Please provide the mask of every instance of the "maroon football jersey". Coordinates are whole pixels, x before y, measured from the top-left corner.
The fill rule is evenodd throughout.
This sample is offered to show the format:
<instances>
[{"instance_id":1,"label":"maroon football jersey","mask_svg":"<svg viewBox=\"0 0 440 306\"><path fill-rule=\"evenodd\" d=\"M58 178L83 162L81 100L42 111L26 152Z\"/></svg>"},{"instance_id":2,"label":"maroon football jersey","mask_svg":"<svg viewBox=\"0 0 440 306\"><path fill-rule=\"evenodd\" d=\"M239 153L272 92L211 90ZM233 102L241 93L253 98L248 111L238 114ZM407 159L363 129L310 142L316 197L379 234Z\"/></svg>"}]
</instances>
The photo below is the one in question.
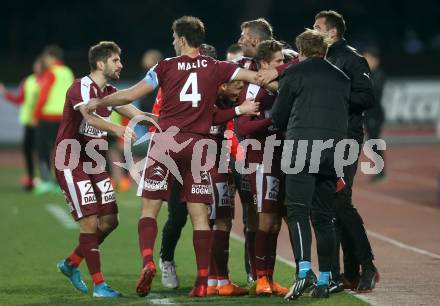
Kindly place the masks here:
<instances>
[{"instance_id":1,"label":"maroon football jersey","mask_svg":"<svg viewBox=\"0 0 440 306\"><path fill-rule=\"evenodd\" d=\"M201 134L202 135L208 135L213 121L214 108L217 98L219 84L232 81L238 72L239 68L236 64L216 60L211 57L200 55L194 58L184 55L163 60L156 65L152 70L156 73L157 79L157 86L161 87L163 92L162 107L159 119L159 125L163 132L170 127L175 126L179 128L181 132Z\"/></svg>"},{"instance_id":2,"label":"maroon football jersey","mask_svg":"<svg viewBox=\"0 0 440 306\"><path fill-rule=\"evenodd\" d=\"M214 125L211 126L210 131L209 138L215 140L220 144L222 143L221 142L224 138L224 133L226 130L227 124L229 120L222 123ZM234 104L232 100L231 102L230 100L226 98L224 99L218 99L215 105L214 109L215 111L219 111L227 109L232 109Z\"/></svg>"},{"instance_id":3,"label":"maroon football jersey","mask_svg":"<svg viewBox=\"0 0 440 306\"><path fill-rule=\"evenodd\" d=\"M239 67L254 71L258 71L258 68L257 63L255 59L251 57L246 57L242 56L233 61L234 63L238 64Z\"/></svg>"},{"instance_id":4,"label":"maroon football jersey","mask_svg":"<svg viewBox=\"0 0 440 306\"><path fill-rule=\"evenodd\" d=\"M243 122L252 121L259 121L271 118L271 110L277 95L257 85L253 84L246 83L240 94L239 99L240 104L244 101L248 99L252 99L257 102L260 102L259 111L259 115L257 116L249 117L243 116L239 118L239 124L247 124ZM252 133L244 135L248 138L264 139L268 136L276 133L271 126L271 124L264 128L257 131L252 131Z\"/></svg>"},{"instance_id":5,"label":"maroon football jersey","mask_svg":"<svg viewBox=\"0 0 440 306\"><path fill-rule=\"evenodd\" d=\"M248 99L253 99L257 102L260 102L259 115L250 117L244 116L239 117L238 122L238 130L242 135L249 139L255 139L261 142L261 150L253 150L249 147L247 151L247 157L250 162L262 162L265 142L266 138L271 135L276 135L276 140L282 140L283 138L282 133L274 129L272 124L271 113L272 107L275 101L276 95L273 93L257 85L247 83L241 92L239 98L240 103ZM280 147L276 147L275 154L280 154Z\"/></svg>"},{"instance_id":6,"label":"maroon football jersey","mask_svg":"<svg viewBox=\"0 0 440 306\"><path fill-rule=\"evenodd\" d=\"M117 91L116 88L108 84L102 91L98 86L88 75L80 79L76 79L67 91L62 120L59 128L55 145L58 146L64 139L76 139L81 145L81 156L83 155L85 146L90 139L99 139L106 138L107 132L98 129L90 125L86 122L79 109L80 106L87 104L90 99L95 98L102 98ZM112 107L106 107L100 106L94 113L106 120L108 120L112 111Z\"/></svg>"}]
</instances>

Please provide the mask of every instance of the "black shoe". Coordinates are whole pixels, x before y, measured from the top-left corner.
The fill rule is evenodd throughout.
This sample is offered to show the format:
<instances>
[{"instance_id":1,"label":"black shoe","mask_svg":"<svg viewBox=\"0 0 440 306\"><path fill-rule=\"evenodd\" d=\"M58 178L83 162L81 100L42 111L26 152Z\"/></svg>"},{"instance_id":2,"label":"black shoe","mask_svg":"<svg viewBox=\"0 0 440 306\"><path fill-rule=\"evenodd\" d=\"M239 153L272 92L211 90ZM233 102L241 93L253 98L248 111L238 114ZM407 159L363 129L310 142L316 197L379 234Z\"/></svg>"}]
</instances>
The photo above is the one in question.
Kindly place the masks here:
<instances>
[{"instance_id":1,"label":"black shoe","mask_svg":"<svg viewBox=\"0 0 440 306\"><path fill-rule=\"evenodd\" d=\"M342 273L340 277L343 284L343 288L349 290L353 291L357 290L357 288L359 284L360 275L356 277L352 278L350 278L348 277L343 274Z\"/></svg>"},{"instance_id":2,"label":"black shoe","mask_svg":"<svg viewBox=\"0 0 440 306\"><path fill-rule=\"evenodd\" d=\"M318 286L314 286L312 291L311 293L311 297L316 298L329 298L329 287L326 285L320 285Z\"/></svg>"},{"instance_id":3,"label":"black shoe","mask_svg":"<svg viewBox=\"0 0 440 306\"><path fill-rule=\"evenodd\" d=\"M338 278L332 279L329 284L328 289L330 293L336 293L344 291L344 284L341 278L339 276Z\"/></svg>"},{"instance_id":4,"label":"black shoe","mask_svg":"<svg viewBox=\"0 0 440 306\"><path fill-rule=\"evenodd\" d=\"M361 275L357 289L358 292L368 292L372 291L375 287L375 286L378 281L379 283L380 275L376 269L367 269L364 271L362 271Z\"/></svg>"},{"instance_id":5,"label":"black shoe","mask_svg":"<svg viewBox=\"0 0 440 306\"><path fill-rule=\"evenodd\" d=\"M310 288L313 288L314 284L316 281L316 276L312 270L309 270L304 278L297 278L292 286L289 290L289 291L284 298L284 299L289 300L294 300L298 298Z\"/></svg>"}]
</instances>

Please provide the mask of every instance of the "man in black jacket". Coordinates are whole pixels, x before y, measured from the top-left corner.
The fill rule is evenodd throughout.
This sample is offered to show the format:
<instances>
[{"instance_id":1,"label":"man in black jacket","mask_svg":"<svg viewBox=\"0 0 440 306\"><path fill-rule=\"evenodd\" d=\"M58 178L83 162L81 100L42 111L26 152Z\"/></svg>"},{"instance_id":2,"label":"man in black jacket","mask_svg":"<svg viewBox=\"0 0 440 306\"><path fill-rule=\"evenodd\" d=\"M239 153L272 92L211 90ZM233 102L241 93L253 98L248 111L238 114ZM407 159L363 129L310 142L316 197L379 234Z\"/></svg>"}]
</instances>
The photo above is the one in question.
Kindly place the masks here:
<instances>
[{"instance_id":1,"label":"man in black jacket","mask_svg":"<svg viewBox=\"0 0 440 306\"><path fill-rule=\"evenodd\" d=\"M349 107L348 138L356 140L361 147L364 137L363 127L364 117L364 112L374 104L374 94L368 65L366 61L353 47L349 46L343 37L346 29L345 22L342 15L334 11L321 11L315 17L314 29L326 35L331 41L331 45L328 50L326 59L346 73L351 80L351 91ZM379 277L377 270L373 263L374 256L361 217L352 202L352 188L358 164L358 160L353 164L344 168L344 179L346 186L337 196L335 203L337 238L341 243L344 254L344 274L347 286L360 291L371 291ZM339 292L342 288L339 265L339 241L336 250L336 254L332 270L332 276L335 282L331 288ZM362 268L362 275L359 274L359 264Z\"/></svg>"},{"instance_id":2,"label":"man in black jacket","mask_svg":"<svg viewBox=\"0 0 440 306\"><path fill-rule=\"evenodd\" d=\"M286 144L283 149L283 170L286 174L286 204L289 229L293 238L295 258L299 261L299 272L296 280L285 298L296 299L314 285L314 275L311 269L311 237L310 218L314 227L317 241L318 259L320 273L312 293L312 297L323 298L329 296L330 271L336 242L333 220L333 201L336 190L337 175L335 169L334 147L337 142L347 137L348 107L350 92L350 80L343 72L324 59L328 44L324 35L314 30L307 30L297 37L296 43L300 53L300 63L287 69L280 80L279 93L272 109L272 117L275 127L286 132ZM305 167L292 175L291 164L297 166L299 160L304 160ZM296 155L290 156L287 147L293 145L295 149L289 152L296 152ZM306 143L307 147L302 151L300 142Z\"/></svg>"}]
</instances>

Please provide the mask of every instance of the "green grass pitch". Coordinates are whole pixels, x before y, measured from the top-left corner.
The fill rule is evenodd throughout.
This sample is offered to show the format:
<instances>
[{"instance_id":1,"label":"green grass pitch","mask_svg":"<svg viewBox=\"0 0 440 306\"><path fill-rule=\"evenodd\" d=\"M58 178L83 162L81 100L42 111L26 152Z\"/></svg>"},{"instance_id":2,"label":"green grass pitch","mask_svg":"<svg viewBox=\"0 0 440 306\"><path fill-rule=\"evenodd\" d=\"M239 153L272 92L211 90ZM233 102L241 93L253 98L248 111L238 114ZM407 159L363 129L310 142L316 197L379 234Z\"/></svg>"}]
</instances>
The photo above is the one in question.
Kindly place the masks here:
<instances>
[{"instance_id":1,"label":"green grass pitch","mask_svg":"<svg viewBox=\"0 0 440 306\"><path fill-rule=\"evenodd\" d=\"M110 285L124 294L123 298L115 300L105 300L93 298L75 291L64 276L56 271L56 263L69 254L78 241L78 230L67 228L47 210L49 204L60 206L67 212L67 207L63 197L54 195L38 197L22 192L18 183L22 170L12 167L3 167L0 172L0 240L0 305L41 305L45 304L62 305L208 305L286 305L290 303L278 297L263 298L249 297L212 297L197 299L187 297L195 276L195 263L192 244L191 225L188 221L176 251L177 270L181 283L181 288L177 290L164 289L160 284L160 272L154 281L152 292L147 298L138 298L135 293L135 286L141 263L137 240L137 222L140 209L139 200L133 191L117 195L120 212L120 224L116 231L108 237L101 247L103 273ZM245 276L243 262L243 243L231 238L230 257L230 268L232 280L241 285L245 285ZM368 305L347 293L334 294L328 300L316 300L309 297L303 297L290 304L301 305ZM290 286L294 269L278 260L275 275L276 280L286 286ZM81 266L82 275L90 289L91 281L84 262ZM161 212L158 222L160 232L165 220L167 211L165 206ZM161 238L159 233L155 250L155 259L158 264L158 255Z\"/></svg>"}]
</instances>

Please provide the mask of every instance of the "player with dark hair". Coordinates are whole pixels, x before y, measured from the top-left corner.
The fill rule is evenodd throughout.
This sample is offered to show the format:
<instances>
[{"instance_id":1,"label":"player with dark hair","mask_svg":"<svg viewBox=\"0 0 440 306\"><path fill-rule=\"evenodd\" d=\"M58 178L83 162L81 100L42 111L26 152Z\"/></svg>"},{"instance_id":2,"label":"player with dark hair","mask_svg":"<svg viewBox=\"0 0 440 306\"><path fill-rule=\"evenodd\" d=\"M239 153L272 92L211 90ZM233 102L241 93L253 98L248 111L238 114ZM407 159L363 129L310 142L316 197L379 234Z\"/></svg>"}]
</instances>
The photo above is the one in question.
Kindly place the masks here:
<instances>
[{"instance_id":1,"label":"player with dark hair","mask_svg":"<svg viewBox=\"0 0 440 306\"><path fill-rule=\"evenodd\" d=\"M104 240L118 225L118 213L114 191L109 177L105 170L105 142L107 133L112 133L121 138L125 134L134 139L134 132L129 128L117 125L107 121L113 109L99 106L93 114L89 114L86 110L86 106L91 99L108 95L115 92L116 88L107 83L119 79L122 68L120 57L121 49L113 42L102 42L90 48L89 54L90 74L80 79L76 79L67 92L62 122L56 140L55 168L56 178L64 194L73 218L78 222L80 227L79 244L66 259L60 261L56 267L68 278L76 289L84 293L88 291L86 284L82 280L78 267L84 258L94 283L93 296L98 297L118 297L122 295L107 285L101 271L99 246ZM146 115L133 106L129 105L116 108L117 112L129 118L139 115Z\"/></svg>"},{"instance_id":2,"label":"player with dark hair","mask_svg":"<svg viewBox=\"0 0 440 306\"><path fill-rule=\"evenodd\" d=\"M315 16L315 20L314 29L323 32L328 32L330 38L337 40L343 40L346 29L345 21L342 15L337 12L333 10L325 10L318 12Z\"/></svg>"},{"instance_id":3,"label":"player with dark hair","mask_svg":"<svg viewBox=\"0 0 440 306\"><path fill-rule=\"evenodd\" d=\"M231 282L229 275L228 260L229 262L229 242L232 223L234 216L235 185L233 181L232 173L229 168L225 174L218 169L226 166L220 164L224 153L221 148L225 140L232 143L234 135L233 132L233 120L221 122L212 126L209 137L216 141L218 148L215 165L211 171L211 175L213 194L213 203L211 204L210 217L213 226L211 252L211 257L209 267L208 286L207 295L236 296L248 294L248 290L240 287ZM218 90L218 98L216 104L218 112L233 108L243 87L243 81L233 81L221 84ZM238 159L237 154L233 153L232 144L230 150L233 158ZM249 100L242 104L242 106L254 102ZM229 135L226 139L224 135Z\"/></svg>"},{"instance_id":4,"label":"player with dark hair","mask_svg":"<svg viewBox=\"0 0 440 306\"><path fill-rule=\"evenodd\" d=\"M247 21L241 24L241 34L238 43L242 47L243 57L235 59L239 66L248 69L256 71L258 70L256 61L254 59L256 52L257 45L261 42L273 38L273 32L272 27L268 21L263 18L259 18L259 19Z\"/></svg>"},{"instance_id":5,"label":"player with dark hair","mask_svg":"<svg viewBox=\"0 0 440 306\"><path fill-rule=\"evenodd\" d=\"M277 140L282 140L283 136L272 127L271 111L276 95L257 85L247 84L240 96L240 101L250 99L260 102L260 115L251 117L239 117L238 122L238 133L249 138L258 140L261 144L261 150L247 150L247 163L257 163L256 172L248 175L254 203L248 205L248 223L257 225L254 243L255 256L251 256L252 265L255 269L256 284L255 293L259 295L268 295L273 294L284 296L288 290L272 280L276 258L276 249L278 236L281 226L282 217L285 213L284 204L284 192L282 187L284 183L284 177L281 171L281 159L282 145L275 147L271 166L263 164L263 155L266 137L273 136ZM259 67L264 69L273 68L283 64L282 44L274 40L266 40L257 45L255 57Z\"/></svg>"},{"instance_id":6,"label":"player with dark hair","mask_svg":"<svg viewBox=\"0 0 440 306\"><path fill-rule=\"evenodd\" d=\"M344 168L344 180L346 184L345 188L337 194L335 205L337 244L332 270L332 277L334 281L330 290L339 291L342 287L342 281L345 281L345 288L356 289L360 292L371 291L379 279L379 274L373 262L374 256L363 222L362 218L352 202L352 188L357 170L358 158L356 162ZM374 91L368 64L364 57L348 44L344 37L346 29L345 21L342 15L335 11L320 11L315 17L314 29L326 35L331 43L325 58L344 72L351 80L351 90L349 110L348 131L347 136L351 139L355 139L361 148L364 137L364 112L374 105ZM344 258L344 278L340 276L339 257L339 243L342 247Z\"/></svg>"},{"instance_id":7,"label":"player with dark hair","mask_svg":"<svg viewBox=\"0 0 440 306\"><path fill-rule=\"evenodd\" d=\"M374 256L363 222L362 218L352 202L352 188L357 168L358 158L355 163L344 168L344 177L345 187L337 195L334 204L336 219L337 246L332 267L332 282L330 286L330 292L339 292L345 288L365 292L371 291L379 280L380 276L373 262ZM314 29L326 35L330 43L326 56L327 60L343 71L351 79L351 90L347 138L356 140L362 146L364 135L364 112L374 105L374 93L368 64L364 57L348 44L344 37L346 26L343 16L335 11L330 10L317 13L315 17ZM259 71L258 81L263 84L267 84L282 74L287 67L281 66L276 69L272 69L264 71ZM340 275L339 256L339 245L341 245L344 253L344 275Z\"/></svg>"},{"instance_id":8,"label":"player with dark hair","mask_svg":"<svg viewBox=\"0 0 440 306\"><path fill-rule=\"evenodd\" d=\"M160 62L148 72L145 78L132 87L95 101L89 107L89 113L100 106L114 106L128 104L160 86L162 88L163 102L159 120L160 129L165 132L155 134L150 146L144 172L138 190L138 195L142 196L142 210L138 228L140 249L143 260L143 264L136 290L139 296L146 296L150 291L152 279L157 272L153 260L153 250L157 234L157 226L156 219L163 201L168 199L170 185L172 181L171 174L181 173L183 198L187 203L187 207L193 226L193 241L197 265L197 276L195 284L189 295L195 297L204 297L207 293L207 283L209 260L211 232L208 221L208 204L212 203L209 174L199 168L192 173L190 165L194 147L198 141L206 138L214 121L214 106L217 99L217 89L220 84L233 80L255 81L256 72L241 69L231 63L218 61L199 54L199 47L204 42L205 30L201 20L191 16L185 16L173 21L173 43L177 57L167 59ZM171 146L169 154L165 156L162 152ZM235 114L233 108L231 112L232 118ZM235 112L241 112L236 107ZM193 175L200 177L196 180Z\"/></svg>"},{"instance_id":9,"label":"player with dark hair","mask_svg":"<svg viewBox=\"0 0 440 306\"><path fill-rule=\"evenodd\" d=\"M250 188L249 179L248 175L244 175L238 174L234 169L237 183L241 183L238 189L243 209L243 218L245 238L245 265L248 281L251 288L251 293L253 293L252 289L255 285L254 280L256 279L255 266L255 237L257 229L256 214L250 215L249 216L248 209L253 204L253 197ZM233 60L241 67L255 71L258 71L258 66L255 57L257 45L264 40L272 39L273 35L273 29L269 22L264 18L260 18L255 20L246 21L241 24L241 33L238 42L242 49L243 57ZM252 210L249 212L252 214Z\"/></svg>"},{"instance_id":10,"label":"player with dark hair","mask_svg":"<svg viewBox=\"0 0 440 306\"><path fill-rule=\"evenodd\" d=\"M241 30L242 30L239 42L243 49L244 56L250 57L254 57L256 53L256 48L259 43L265 40L273 39L273 31L272 27L268 21L263 18L259 18L259 19L247 21L241 24Z\"/></svg>"},{"instance_id":11,"label":"player with dark hair","mask_svg":"<svg viewBox=\"0 0 440 306\"><path fill-rule=\"evenodd\" d=\"M232 189L229 175L221 174L214 170L211 174L213 190L215 191L214 201L211 205L211 211L210 216L211 222L215 228L213 233L212 242L212 251L209 269L207 295L242 295L248 292L234 284L229 279L228 261L229 257L229 235L231 228L234 207L233 199L229 200L219 194L224 195L224 190L218 191L216 186L228 186L227 191ZM186 203L181 201L180 196L181 187L180 184L174 184L168 202L168 218L163 228L162 235L162 241L159 264L162 275L162 286L169 288L176 288L180 285L176 270L174 258L174 252L182 230L186 222L187 216ZM221 84L218 89L218 99L216 105L219 109L223 109L232 108L243 86L243 82L239 81L231 81L233 82ZM228 121L211 127L210 138L216 140L220 148L224 137L223 133L227 130L232 131L232 121ZM201 54L215 58L217 54L215 47L205 43L200 46ZM157 98L155 105L154 112L159 115L160 109L162 102L162 93ZM232 155L236 158L236 148L238 141L234 136L231 140L233 143L230 150ZM217 161L220 156L217 154ZM221 205L219 201L223 201Z\"/></svg>"}]
</instances>

